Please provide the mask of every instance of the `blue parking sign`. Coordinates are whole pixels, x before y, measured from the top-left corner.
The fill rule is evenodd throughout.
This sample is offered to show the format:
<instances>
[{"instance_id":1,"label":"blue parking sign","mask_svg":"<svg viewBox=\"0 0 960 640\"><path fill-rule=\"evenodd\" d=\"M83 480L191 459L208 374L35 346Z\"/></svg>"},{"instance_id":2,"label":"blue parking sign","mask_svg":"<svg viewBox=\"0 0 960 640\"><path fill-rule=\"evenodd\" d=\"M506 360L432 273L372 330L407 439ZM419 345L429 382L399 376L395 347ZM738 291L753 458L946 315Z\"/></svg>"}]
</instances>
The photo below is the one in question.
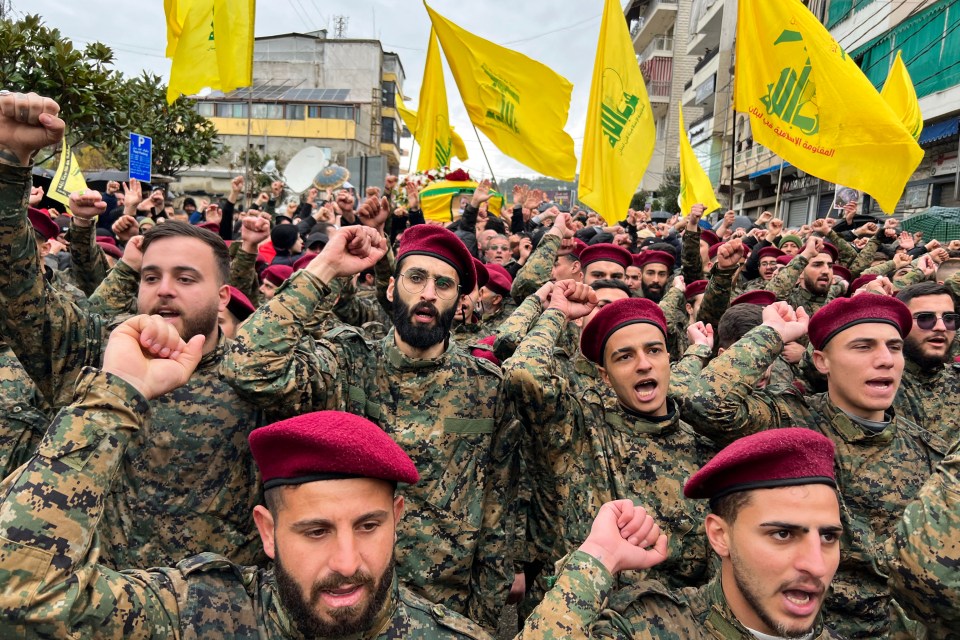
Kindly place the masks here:
<instances>
[{"instance_id":1,"label":"blue parking sign","mask_svg":"<svg viewBox=\"0 0 960 640\"><path fill-rule=\"evenodd\" d=\"M130 133L129 156L129 161L128 174L130 179L136 179L143 182L151 182L152 176L151 172L152 158L152 139L146 136L134 133Z\"/></svg>"}]
</instances>

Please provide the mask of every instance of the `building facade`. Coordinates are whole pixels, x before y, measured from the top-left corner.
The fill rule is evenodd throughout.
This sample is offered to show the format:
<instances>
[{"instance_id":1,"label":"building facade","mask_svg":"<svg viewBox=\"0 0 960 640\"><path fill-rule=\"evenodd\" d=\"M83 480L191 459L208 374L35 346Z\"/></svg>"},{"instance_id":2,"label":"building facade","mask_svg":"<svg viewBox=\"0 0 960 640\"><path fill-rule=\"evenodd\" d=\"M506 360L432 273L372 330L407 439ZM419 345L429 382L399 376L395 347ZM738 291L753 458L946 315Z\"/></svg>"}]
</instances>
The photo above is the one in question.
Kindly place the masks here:
<instances>
[{"instance_id":1,"label":"building facade","mask_svg":"<svg viewBox=\"0 0 960 640\"><path fill-rule=\"evenodd\" d=\"M203 96L195 96L199 113L211 120L218 130L226 152L209 166L184 173L183 189L198 188L213 192L225 191L224 182L244 168L244 149L250 149L253 157L277 159L281 166L307 145L322 148L329 162L346 166L361 158L373 159L389 173L398 173L401 158L400 139L402 125L396 106L397 93L402 91L405 75L398 54L384 51L378 40L328 39L325 31L255 38L253 61L253 86L226 93L215 91Z\"/></svg>"}]
</instances>

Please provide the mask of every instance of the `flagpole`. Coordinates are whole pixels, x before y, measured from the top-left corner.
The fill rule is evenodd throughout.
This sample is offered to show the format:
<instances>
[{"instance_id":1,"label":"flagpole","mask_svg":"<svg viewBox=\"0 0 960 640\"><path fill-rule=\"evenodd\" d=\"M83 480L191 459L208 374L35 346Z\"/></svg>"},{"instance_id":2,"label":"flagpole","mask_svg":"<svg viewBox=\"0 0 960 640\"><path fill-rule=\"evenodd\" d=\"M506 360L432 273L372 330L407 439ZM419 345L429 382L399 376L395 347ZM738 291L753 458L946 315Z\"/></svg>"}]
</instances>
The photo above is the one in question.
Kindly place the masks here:
<instances>
[{"instance_id":1,"label":"flagpole","mask_svg":"<svg viewBox=\"0 0 960 640\"><path fill-rule=\"evenodd\" d=\"M737 132L735 106L731 100L732 137L731 148L731 167L729 180L730 200L730 209L734 209L734 178L736 158Z\"/></svg>"},{"instance_id":2,"label":"flagpole","mask_svg":"<svg viewBox=\"0 0 960 640\"><path fill-rule=\"evenodd\" d=\"M784 164L783 158L781 160L779 171L777 187L776 194L775 207L775 211L779 212L780 196L780 192L782 181L782 176ZM788 216L783 216L782 219L786 220ZM776 217L780 217L778 213Z\"/></svg>"},{"instance_id":3,"label":"flagpole","mask_svg":"<svg viewBox=\"0 0 960 640\"><path fill-rule=\"evenodd\" d=\"M408 175L412 172L412 167L413 153L416 147L416 139L412 137L412 143L410 153L410 157L408 165L408 169L407 173Z\"/></svg>"},{"instance_id":4,"label":"flagpole","mask_svg":"<svg viewBox=\"0 0 960 640\"><path fill-rule=\"evenodd\" d=\"M482 152L489 168L491 172L492 180L495 185L497 184L497 181L491 165L484 148L480 139L479 133L475 125L472 125L479 144Z\"/></svg>"}]
</instances>

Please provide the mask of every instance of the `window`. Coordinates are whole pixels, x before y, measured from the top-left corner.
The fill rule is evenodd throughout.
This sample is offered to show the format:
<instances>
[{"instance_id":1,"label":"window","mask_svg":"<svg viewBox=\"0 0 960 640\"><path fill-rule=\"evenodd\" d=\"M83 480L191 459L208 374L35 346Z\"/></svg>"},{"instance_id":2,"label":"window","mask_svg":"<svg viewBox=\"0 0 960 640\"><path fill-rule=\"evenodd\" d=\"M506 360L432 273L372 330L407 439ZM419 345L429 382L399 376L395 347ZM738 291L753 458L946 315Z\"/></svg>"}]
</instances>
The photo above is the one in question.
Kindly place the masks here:
<instances>
[{"instance_id":1,"label":"window","mask_svg":"<svg viewBox=\"0 0 960 640\"><path fill-rule=\"evenodd\" d=\"M286 105L285 114L287 120L304 120L304 105L294 104Z\"/></svg>"},{"instance_id":2,"label":"window","mask_svg":"<svg viewBox=\"0 0 960 640\"><path fill-rule=\"evenodd\" d=\"M207 102L198 102L196 106L197 113L202 116L207 117L214 117L216 111L216 107L215 103Z\"/></svg>"},{"instance_id":3,"label":"window","mask_svg":"<svg viewBox=\"0 0 960 640\"><path fill-rule=\"evenodd\" d=\"M284 109L283 105L278 104L256 103L252 105L252 117L255 119L283 119L284 115Z\"/></svg>"},{"instance_id":4,"label":"window","mask_svg":"<svg viewBox=\"0 0 960 640\"><path fill-rule=\"evenodd\" d=\"M382 106L393 108L396 106L396 83L392 81L383 81L381 91Z\"/></svg>"},{"instance_id":5,"label":"window","mask_svg":"<svg viewBox=\"0 0 960 640\"><path fill-rule=\"evenodd\" d=\"M398 141L396 122L392 119L387 118L382 121L381 130L381 142L399 146L399 139Z\"/></svg>"},{"instance_id":6,"label":"window","mask_svg":"<svg viewBox=\"0 0 960 640\"><path fill-rule=\"evenodd\" d=\"M216 103L216 116L224 118L246 118L248 113L248 105L245 103Z\"/></svg>"}]
</instances>

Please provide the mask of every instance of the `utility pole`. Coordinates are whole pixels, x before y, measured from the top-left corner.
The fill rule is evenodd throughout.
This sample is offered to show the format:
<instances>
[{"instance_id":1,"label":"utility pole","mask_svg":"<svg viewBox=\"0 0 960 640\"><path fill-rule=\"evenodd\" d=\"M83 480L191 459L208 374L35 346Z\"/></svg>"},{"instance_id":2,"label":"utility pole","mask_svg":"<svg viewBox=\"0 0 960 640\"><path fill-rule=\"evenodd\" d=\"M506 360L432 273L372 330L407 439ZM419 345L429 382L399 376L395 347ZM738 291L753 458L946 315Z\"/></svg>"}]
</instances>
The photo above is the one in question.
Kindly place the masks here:
<instances>
[{"instance_id":1,"label":"utility pole","mask_svg":"<svg viewBox=\"0 0 960 640\"><path fill-rule=\"evenodd\" d=\"M334 37L338 39L342 39L346 37L346 33L349 21L349 17L344 15L336 15L333 17L334 29Z\"/></svg>"},{"instance_id":2,"label":"utility pole","mask_svg":"<svg viewBox=\"0 0 960 640\"><path fill-rule=\"evenodd\" d=\"M0 0L0 20L4 20L13 15L13 9L12 0Z\"/></svg>"}]
</instances>

